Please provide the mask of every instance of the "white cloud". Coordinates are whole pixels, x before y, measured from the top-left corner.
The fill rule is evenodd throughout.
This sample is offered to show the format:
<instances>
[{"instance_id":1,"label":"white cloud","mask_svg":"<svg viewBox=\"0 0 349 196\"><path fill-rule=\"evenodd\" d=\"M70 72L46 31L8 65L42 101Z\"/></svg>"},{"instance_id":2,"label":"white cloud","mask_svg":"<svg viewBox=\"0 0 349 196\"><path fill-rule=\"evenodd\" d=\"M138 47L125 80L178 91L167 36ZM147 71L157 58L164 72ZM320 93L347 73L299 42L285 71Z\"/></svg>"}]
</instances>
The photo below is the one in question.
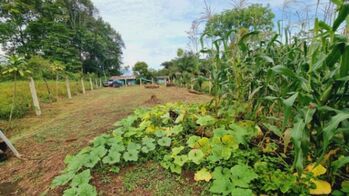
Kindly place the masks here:
<instances>
[{"instance_id":1,"label":"white cloud","mask_svg":"<svg viewBox=\"0 0 349 196\"><path fill-rule=\"evenodd\" d=\"M124 64L133 66L138 61L145 61L153 68L159 68L161 63L174 57L178 48L185 48L188 42L185 31L189 30L192 21L200 16L204 8L203 0L92 0L95 5L99 9L99 13L105 21L109 22L116 30L120 32L126 46L124 53ZM215 13L233 7L232 0L207 0L211 6ZM273 10L280 9L283 4L283 0L250 0L249 3L256 3L269 4ZM309 0L308 2L312 2L317 0Z\"/></svg>"}]
</instances>

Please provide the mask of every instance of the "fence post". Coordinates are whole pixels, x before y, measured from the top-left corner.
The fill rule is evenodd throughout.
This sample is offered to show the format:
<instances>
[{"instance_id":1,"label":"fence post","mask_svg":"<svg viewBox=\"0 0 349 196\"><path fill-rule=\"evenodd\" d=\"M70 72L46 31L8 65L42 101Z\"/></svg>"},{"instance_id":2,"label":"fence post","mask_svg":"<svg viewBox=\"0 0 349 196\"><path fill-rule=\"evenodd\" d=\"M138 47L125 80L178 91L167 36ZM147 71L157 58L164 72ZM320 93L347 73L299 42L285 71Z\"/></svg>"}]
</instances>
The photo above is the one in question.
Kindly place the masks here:
<instances>
[{"instance_id":1,"label":"fence post","mask_svg":"<svg viewBox=\"0 0 349 196\"><path fill-rule=\"evenodd\" d=\"M58 101L59 97L58 84L59 76L60 75L56 74L55 88L56 94L56 101Z\"/></svg>"},{"instance_id":2,"label":"fence post","mask_svg":"<svg viewBox=\"0 0 349 196\"><path fill-rule=\"evenodd\" d=\"M39 116L41 115L41 110L39 102L37 95L37 94L34 81L32 77L30 77L29 85L32 98L35 111L36 115Z\"/></svg>"},{"instance_id":3,"label":"fence post","mask_svg":"<svg viewBox=\"0 0 349 196\"><path fill-rule=\"evenodd\" d=\"M16 149L12 144L8 138L6 137L2 131L1 129L0 132L0 137L6 144L14 154L17 158L20 158L21 156Z\"/></svg>"},{"instance_id":4,"label":"fence post","mask_svg":"<svg viewBox=\"0 0 349 196\"><path fill-rule=\"evenodd\" d=\"M82 77L81 80L82 90L83 94L86 94L85 86L84 85L84 81Z\"/></svg>"},{"instance_id":5,"label":"fence post","mask_svg":"<svg viewBox=\"0 0 349 196\"><path fill-rule=\"evenodd\" d=\"M96 78L95 80L95 87L98 89L99 88L98 83Z\"/></svg>"},{"instance_id":6,"label":"fence post","mask_svg":"<svg viewBox=\"0 0 349 196\"><path fill-rule=\"evenodd\" d=\"M66 77L66 82L67 94L69 99L72 99L70 85L69 79L70 78Z\"/></svg>"},{"instance_id":7,"label":"fence post","mask_svg":"<svg viewBox=\"0 0 349 196\"><path fill-rule=\"evenodd\" d=\"M209 78L209 94L211 94L212 88L212 84L211 75Z\"/></svg>"},{"instance_id":8,"label":"fence post","mask_svg":"<svg viewBox=\"0 0 349 196\"><path fill-rule=\"evenodd\" d=\"M89 78L90 86L90 90L93 90L93 85L91 77Z\"/></svg>"}]
</instances>

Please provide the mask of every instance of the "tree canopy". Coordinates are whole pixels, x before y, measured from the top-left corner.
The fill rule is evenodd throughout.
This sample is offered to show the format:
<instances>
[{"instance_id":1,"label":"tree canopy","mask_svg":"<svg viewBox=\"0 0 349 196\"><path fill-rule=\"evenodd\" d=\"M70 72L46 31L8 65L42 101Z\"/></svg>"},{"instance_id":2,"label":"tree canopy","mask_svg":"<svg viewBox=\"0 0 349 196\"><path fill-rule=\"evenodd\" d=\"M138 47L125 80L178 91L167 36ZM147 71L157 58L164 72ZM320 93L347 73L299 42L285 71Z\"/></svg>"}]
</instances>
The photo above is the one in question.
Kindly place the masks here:
<instances>
[{"instance_id":1,"label":"tree canopy","mask_svg":"<svg viewBox=\"0 0 349 196\"><path fill-rule=\"evenodd\" d=\"M124 47L124 43L119 33L101 18L98 15L98 11L90 0L49 0L45 1L37 0L2 0L2 4L0 7L0 43L7 54L17 54L25 56L28 59L33 56L39 55L53 61L59 61L67 65L65 71L74 72L93 72L98 74L107 73L118 74L122 59L122 50Z\"/></svg>"},{"instance_id":2,"label":"tree canopy","mask_svg":"<svg viewBox=\"0 0 349 196\"><path fill-rule=\"evenodd\" d=\"M134 65L133 69L132 69L135 76L139 78L143 78L150 79L152 75L151 74L151 73L148 68L149 67L147 63L142 61L139 62L138 62Z\"/></svg>"},{"instance_id":3,"label":"tree canopy","mask_svg":"<svg viewBox=\"0 0 349 196\"><path fill-rule=\"evenodd\" d=\"M241 28L244 28L251 31L257 31L255 30L264 31L268 31L272 30L273 26L273 22L274 14L271 9L260 4L253 4L245 8L236 8L222 12L211 17L208 21L205 27L205 33L214 36L220 36L225 34L233 30L237 30Z\"/></svg>"}]
</instances>

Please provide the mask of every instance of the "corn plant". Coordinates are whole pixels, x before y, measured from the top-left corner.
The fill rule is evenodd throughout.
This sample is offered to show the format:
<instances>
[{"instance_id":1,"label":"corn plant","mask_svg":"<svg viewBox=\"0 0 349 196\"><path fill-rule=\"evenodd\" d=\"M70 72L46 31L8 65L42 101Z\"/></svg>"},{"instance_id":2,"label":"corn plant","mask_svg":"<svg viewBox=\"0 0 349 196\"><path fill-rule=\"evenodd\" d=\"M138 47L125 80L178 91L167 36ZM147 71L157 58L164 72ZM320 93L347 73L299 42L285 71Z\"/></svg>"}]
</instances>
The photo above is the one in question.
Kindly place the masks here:
<instances>
[{"instance_id":1,"label":"corn plant","mask_svg":"<svg viewBox=\"0 0 349 196\"><path fill-rule=\"evenodd\" d=\"M338 33L338 29L345 20L349 12L349 5L337 0L338 15L332 26L316 19L312 39L292 37L286 43L282 42L278 34L266 35L261 32L246 32L246 30L233 30L225 35L215 37L210 50L204 47L202 51L208 55L213 61L210 74L213 82L213 93L218 101L217 106L223 103L230 105L234 102L247 102L249 111L245 111L252 119L260 118L267 129L271 129L280 138L288 128L292 129L292 138L294 149L294 166L301 174L305 161L305 157L310 156L320 161L328 151L348 142L348 132L349 116L348 109L349 97L348 93L349 65L349 50L347 37ZM262 41L256 41L255 37L262 39ZM343 153L348 149L343 149Z\"/></svg>"}]
</instances>

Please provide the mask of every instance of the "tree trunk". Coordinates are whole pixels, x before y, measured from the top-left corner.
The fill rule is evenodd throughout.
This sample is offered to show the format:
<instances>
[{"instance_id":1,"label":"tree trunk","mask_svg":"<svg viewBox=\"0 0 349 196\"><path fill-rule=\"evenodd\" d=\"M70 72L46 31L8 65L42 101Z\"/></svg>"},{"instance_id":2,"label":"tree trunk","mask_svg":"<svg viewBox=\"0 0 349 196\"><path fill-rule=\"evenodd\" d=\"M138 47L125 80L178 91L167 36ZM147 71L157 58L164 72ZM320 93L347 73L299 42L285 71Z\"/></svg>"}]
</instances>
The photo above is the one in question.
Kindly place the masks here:
<instances>
[{"instance_id":1,"label":"tree trunk","mask_svg":"<svg viewBox=\"0 0 349 196\"><path fill-rule=\"evenodd\" d=\"M34 107L36 115L39 116L41 115L41 110L39 102L37 95L37 94L34 81L32 77L30 77L30 80L29 84L30 90L32 97Z\"/></svg>"}]
</instances>

